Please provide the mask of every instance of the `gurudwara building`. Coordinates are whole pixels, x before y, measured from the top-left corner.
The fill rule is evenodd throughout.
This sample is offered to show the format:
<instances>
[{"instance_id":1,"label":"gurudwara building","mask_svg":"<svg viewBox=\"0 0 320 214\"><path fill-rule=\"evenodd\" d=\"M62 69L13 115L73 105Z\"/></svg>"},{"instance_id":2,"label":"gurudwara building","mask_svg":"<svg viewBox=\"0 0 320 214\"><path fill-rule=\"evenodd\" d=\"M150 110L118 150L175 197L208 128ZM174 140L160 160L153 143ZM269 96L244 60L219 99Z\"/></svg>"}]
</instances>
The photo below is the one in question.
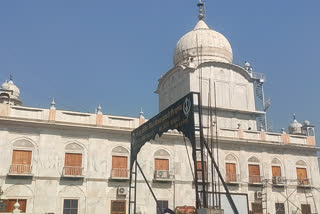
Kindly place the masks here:
<instances>
[{"instance_id":1,"label":"gurudwara building","mask_svg":"<svg viewBox=\"0 0 320 214\"><path fill-rule=\"evenodd\" d=\"M278 133L270 131L266 118L266 110L269 104L263 93L264 74L255 73L248 62L241 66L233 64L233 55L231 45L223 35L209 28L200 12L199 19L194 28L178 41L174 52L172 69L160 78L156 92L159 97L159 112L190 92L200 92L203 111L203 124L205 137L217 139L219 143L217 162L231 193L244 196L247 203L235 205L245 207L246 213L305 213L320 213L320 179L314 128L307 120L302 124L294 118L288 129ZM19 97L20 91L11 78L0 86L0 213L22 212L32 214L100 214L104 213L119 214L128 213L128 205L130 136L132 130L145 122L142 111L139 117L125 117L102 114L100 105L95 113L74 112L56 108L54 100L48 109L23 106ZM172 130L144 146L140 152L138 159L143 170L159 201L160 207L174 209L181 206L195 206L195 199L193 175L190 165L191 145L185 143L183 136L176 131ZM156 204L139 174L138 179L139 191L137 195L137 212L147 214L157 213Z\"/></svg>"}]
</instances>

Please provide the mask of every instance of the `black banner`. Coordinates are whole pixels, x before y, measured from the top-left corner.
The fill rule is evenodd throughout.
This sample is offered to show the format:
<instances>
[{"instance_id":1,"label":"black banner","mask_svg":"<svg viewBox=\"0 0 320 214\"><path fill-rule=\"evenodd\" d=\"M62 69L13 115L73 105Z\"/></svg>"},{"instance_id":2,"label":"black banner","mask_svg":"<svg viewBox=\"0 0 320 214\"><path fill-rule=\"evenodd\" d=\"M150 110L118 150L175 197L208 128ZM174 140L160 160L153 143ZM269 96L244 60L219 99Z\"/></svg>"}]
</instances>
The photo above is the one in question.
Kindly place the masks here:
<instances>
[{"instance_id":1,"label":"black banner","mask_svg":"<svg viewBox=\"0 0 320 214\"><path fill-rule=\"evenodd\" d=\"M167 132L169 130L173 130L175 129L183 133L190 140L192 144L196 144L195 143L194 105L193 98L194 93L190 93L176 102L142 125L132 131L131 136L131 155L130 166L132 166L134 162L137 158L138 153L144 144L149 141L154 139L157 134L161 137L163 133Z\"/></svg>"}]
</instances>

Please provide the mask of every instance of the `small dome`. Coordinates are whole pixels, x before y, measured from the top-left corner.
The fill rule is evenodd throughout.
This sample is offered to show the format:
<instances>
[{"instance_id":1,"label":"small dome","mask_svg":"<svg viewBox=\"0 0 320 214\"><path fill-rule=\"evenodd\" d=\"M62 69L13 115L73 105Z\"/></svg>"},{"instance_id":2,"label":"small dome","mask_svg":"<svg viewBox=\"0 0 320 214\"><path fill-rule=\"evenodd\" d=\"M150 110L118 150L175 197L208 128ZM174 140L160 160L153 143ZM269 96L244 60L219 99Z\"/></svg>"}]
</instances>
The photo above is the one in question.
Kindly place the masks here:
<instances>
[{"instance_id":1,"label":"small dome","mask_svg":"<svg viewBox=\"0 0 320 214\"><path fill-rule=\"evenodd\" d=\"M174 65L176 66L188 62L190 59L197 60L198 52L202 62L211 61L223 62L228 63L232 63L233 58L232 49L230 44L228 40L221 34L209 28L207 24L203 20L199 20L194 29L183 36L177 43L175 48L174 57Z\"/></svg>"},{"instance_id":2,"label":"small dome","mask_svg":"<svg viewBox=\"0 0 320 214\"><path fill-rule=\"evenodd\" d=\"M4 90L9 90L9 85L7 80L1 85L1 89Z\"/></svg>"},{"instance_id":3,"label":"small dome","mask_svg":"<svg viewBox=\"0 0 320 214\"><path fill-rule=\"evenodd\" d=\"M289 128L289 133L292 134L302 134L302 129L301 131L302 124L300 123L296 120L296 116L294 114L294 119L293 123L289 125L288 130Z\"/></svg>"},{"instance_id":4,"label":"small dome","mask_svg":"<svg viewBox=\"0 0 320 214\"><path fill-rule=\"evenodd\" d=\"M9 88L8 90L12 91L13 95L14 96L18 98L20 95L20 91L18 87L14 84L12 80L11 80L8 82Z\"/></svg>"},{"instance_id":5,"label":"small dome","mask_svg":"<svg viewBox=\"0 0 320 214\"><path fill-rule=\"evenodd\" d=\"M20 95L20 91L18 87L13 83L12 78L11 76L9 81L6 80L1 86L0 90L0 94L2 95L0 98L0 103L3 102L9 98L10 102L14 103L15 105L19 105L22 103L19 97Z\"/></svg>"}]
</instances>

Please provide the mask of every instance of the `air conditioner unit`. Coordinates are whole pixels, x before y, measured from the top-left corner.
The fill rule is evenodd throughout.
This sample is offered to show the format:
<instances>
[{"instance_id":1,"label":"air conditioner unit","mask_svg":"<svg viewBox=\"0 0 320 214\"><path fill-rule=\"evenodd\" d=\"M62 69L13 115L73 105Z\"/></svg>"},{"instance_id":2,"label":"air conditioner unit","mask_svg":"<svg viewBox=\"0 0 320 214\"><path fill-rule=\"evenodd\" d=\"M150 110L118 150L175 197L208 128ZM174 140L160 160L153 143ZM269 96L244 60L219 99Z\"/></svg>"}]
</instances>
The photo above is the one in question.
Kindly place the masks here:
<instances>
[{"instance_id":1,"label":"air conditioner unit","mask_svg":"<svg viewBox=\"0 0 320 214\"><path fill-rule=\"evenodd\" d=\"M127 193L127 188L123 187L118 187L117 192L118 196L119 195L125 196Z\"/></svg>"},{"instance_id":2,"label":"air conditioner unit","mask_svg":"<svg viewBox=\"0 0 320 214\"><path fill-rule=\"evenodd\" d=\"M156 171L156 178L161 179L165 179L169 178L169 172L168 171L164 171L160 170L162 171Z\"/></svg>"},{"instance_id":3,"label":"air conditioner unit","mask_svg":"<svg viewBox=\"0 0 320 214\"><path fill-rule=\"evenodd\" d=\"M255 198L258 199L262 199L263 198L263 194L262 191L256 191L255 194Z\"/></svg>"},{"instance_id":4,"label":"air conditioner unit","mask_svg":"<svg viewBox=\"0 0 320 214\"><path fill-rule=\"evenodd\" d=\"M283 184L284 183L284 179L283 178L279 176L275 176L274 178L273 176L272 182L273 180L273 184Z\"/></svg>"}]
</instances>

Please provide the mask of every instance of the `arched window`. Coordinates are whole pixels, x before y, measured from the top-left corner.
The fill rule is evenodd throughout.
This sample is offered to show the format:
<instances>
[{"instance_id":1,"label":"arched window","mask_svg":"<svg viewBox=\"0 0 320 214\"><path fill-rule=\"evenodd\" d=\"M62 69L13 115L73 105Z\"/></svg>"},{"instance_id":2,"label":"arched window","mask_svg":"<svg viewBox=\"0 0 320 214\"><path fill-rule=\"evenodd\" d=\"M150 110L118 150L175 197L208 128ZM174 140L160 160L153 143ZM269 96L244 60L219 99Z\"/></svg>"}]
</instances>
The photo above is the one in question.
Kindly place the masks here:
<instances>
[{"instance_id":1,"label":"arched window","mask_svg":"<svg viewBox=\"0 0 320 214\"><path fill-rule=\"evenodd\" d=\"M257 183L261 183L260 168L260 160L253 156L248 159L248 163L249 177L249 183L252 184Z\"/></svg>"},{"instance_id":2,"label":"arched window","mask_svg":"<svg viewBox=\"0 0 320 214\"><path fill-rule=\"evenodd\" d=\"M34 146L29 140L25 139L20 139L18 140L13 142L12 158L11 167L10 165L9 175L17 175L32 176L32 158L34 150Z\"/></svg>"},{"instance_id":3,"label":"arched window","mask_svg":"<svg viewBox=\"0 0 320 214\"><path fill-rule=\"evenodd\" d=\"M121 146L116 146L118 147L113 148L112 153L112 163L111 178L114 179L128 179L129 171L128 169L129 153L127 149Z\"/></svg>"},{"instance_id":4,"label":"arched window","mask_svg":"<svg viewBox=\"0 0 320 214\"><path fill-rule=\"evenodd\" d=\"M308 185L310 184L310 180L308 179L307 168L307 164L302 160L300 160L296 162L297 181L297 183L299 186L302 185Z\"/></svg>"},{"instance_id":5,"label":"arched window","mask_svg":"<svg viewBox=\"0 0 320 214\"><path fill-rule=\"evenodd\" d=\"M230 154L228 154L225 158L226 170L226 174L225 181L229 183L236 182L240 181L239 180L239 176L237 174L237 160L234 155Z\"/></svg>"},{"instance_id":6,"label":"arched window","mask_svg":"<svg viewBox=\"0 0 320 214\"><path fill-rule=\"evenodd\" d=\"M173 177L173 175L171 171L170 170L170 155L167 151L163 149L158 149L154 154L154 179L157 180L171 180Z\"/></svg>"},{"instance_id":7,"label":"arched window","mask_svg":"<svg viewBox=\"0 0 320 214\"><path fill-rule=\"evenodd\" d=\"M70 143L66 145L65 150L65 164L63 170L63 176L68 177L79 177L83 176L83 155L84 151L83 147L76 143Z\"/></svg>"},{"instance_id":8,"label":"arched window","mask_svg":"<svg viewBox=\"0 0 320 214\"><path fill-rule=\"evenodd\" d=\"M281 162L278 158L274 158L274 160L273 158L271 162L272 178L272 183L276 185L284 184L284 180L283 178L281 166Z\"/></svg>"}]
</instances>

